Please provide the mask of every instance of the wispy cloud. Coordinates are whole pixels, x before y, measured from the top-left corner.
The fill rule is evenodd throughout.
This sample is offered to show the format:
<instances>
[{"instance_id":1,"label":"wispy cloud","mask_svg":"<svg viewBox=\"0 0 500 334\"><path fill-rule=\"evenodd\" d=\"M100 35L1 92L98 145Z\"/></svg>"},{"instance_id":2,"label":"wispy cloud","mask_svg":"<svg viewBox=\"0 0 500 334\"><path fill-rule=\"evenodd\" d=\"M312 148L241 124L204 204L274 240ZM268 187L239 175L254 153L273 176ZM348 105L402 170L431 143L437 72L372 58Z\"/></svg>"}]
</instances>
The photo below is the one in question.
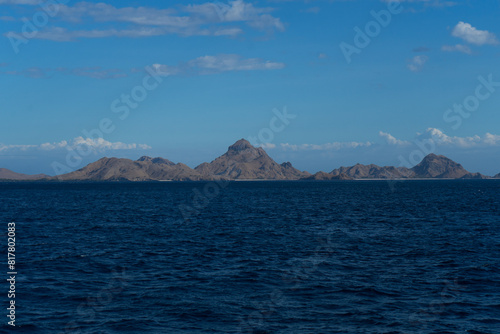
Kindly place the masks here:
<instances>
[{"instance_id":1,"label":"wispy cloud","mask_svg":"<svg viewBox=\"0 0 500 334\"><path fill-rule=\"evenodd\" d=\"M285 63L266 61L259 58L248 58L246 59L239 55L233 54L220 54L222 55L210 56L203 56L187 62L174 66L159 64L155 64L151 67L160 75L167 76L184 73L193 74L201 74L201 75L218 73L222 72L237 71L270 70L281 69L285 67Z\"/></svg>"},{"instance_id":2,"label":"wispy cloud","mask_svg":"<svg viewBox=\"0 0 500 334\"><path fill-rule=\"evenodd\" d=\"M439 129L433 128L429 128L423 133L417 133L413 141L399 139L386 132L380 131L379 135L384 141L383 145L368 141L364 142L359 141L343 142L334 142L322 144L292 144L288 143L274 144L264 144L260 146L266 149L274 149L284 151L331 151L352 150L364 148L367 149L375 149L379 150L384 147L386 150L390 149L391 151L396 150L406 149L418 142L422 143L426 140L432 140L436 146L457 149L463 149L483 147L485 148L492 147L500 147L500 135L487 133L482 136L476 135L467 137L449 136Z\"/></svg>"},{"instance_id":3,"label":"wispy cloud","mask_svg":"<svg viewBox=\"0 0 500 334\"><path fill-rule=\"evenodd\" d=\"M320 7L314 6L316 7L311 7L304 10L303 11L303 12L308 13L318 14L321 10Z\"/></svg>"},{"instance_id":4,"label":"wispy cloud","mask_svg":"<svg viewBox=\"0 0 500 334\"><path fill-rule=\"evenodd\" d=\"M242 24L257 30L268 31L284 31L285 27L281 20L271 15L273 9L257 7L242 0L236 0L226 3L218 2L187 5L164 9L149 7L124 7L120 8L105 3L79 2L72 6L60 5L58 14L55 20L62 20L84 28L76 29L58 26L52 26L38 32L34 38L65 42L85 38L128 37L137 38L173 34L184 36L235 36L243 33ZM93 29L85 29L85 25L90 20L105 26L99 28L94 26ZM119 28L119 23L125 24L127 27ZM111 28L104 23L115 23ZM31 0L25 0L32 4Z\"/></svg>"},{"instance_id":5,"label":"wispy cloud","mask_svg":"<svg viewBox=\"0 0 500 334\"><path fill-rule=\"evenodd\" d=\"M238 71L273 70L285 68L285 63L268 61L258 58L243 58L242 56L234 54L221 54L213 56L207 55L176 65L152 64L151 69L161 76L168 76L184 74L191 75L201 75L214 74L223 72ZM97 67L87 67L65 68L67 67L51 68L31 67L26 69L18 70L0 70L0 75L8 75L21 76L38 79L43 78L49 78L56 74L60 74L92 78L95 79L112 79L125 77L128 75L126 71L119 69L109 69ZM130 72L143 72L145 68L133 68ZM0 64L0 67L7 67L7 64Z\"/></svg>"},{"instance_id":6,"label":"wispy cloud","mask_svg":"<svg viewBox=\"0 0 500 334\"><path fill-rule=\"evenodd\" d=\"M429 57L425 55L417 55L419 56L414 56L409 62L407 66L410 71L414 72L418 72L422 70L426 62L428 61Z\"/></svg>"},{"instance_id":7,"label":"wispy cloud","mask_svg":"<svg viewBox=\"0 0 500 334\"><path fill-rule=\"evenodd\" d=\"M398 0L398 2L403 2L407 3L420 4L425 6L426 7L452 7L457 5L459 4L455 1L441 0ZM383 2L393 2L396 0L380 0Z\"/></svg>"},{"instance_id":8,"label":"wispy cloud","mask_svg":"<svg viewBox=\"0 0 500 334\"><path fill-rule=\"evenodd\" d=\"M449 136L442 131L438 129L434 128L428 128L425 133L419 135L418 138L421 139L432 139L437 145L448 146L459 148L486 147L496 146L500 146L500 135L490 134L492 133L487 133L483 136L475 135L467 137Z\"/></svg>"},{"instance_id":9,"label":"wispy cloud","mask_svg":"<svg viewBox=\"0 0 500 334\"><path fill-rule=\"evenodd\" d=\"M472 50L466 45L458 44L454 45L443 45L441 49L442 51L449 52L459 52L467 54L472 54Z\"/></svg>"},{"instance_id":10,"label":"wispy cloud","mask_svg":"<svg viewBox=\"0 0 500 334\"><path fill-rule=\"evenodd\" d=\"M260 147L264 149L274 149L276 148L276 144L270 143L261 143L261 144L257 146Z\"/></svg>"},{"instance_id":11,"label":"wispy cloud","mask_svg":"<svg viewBox=\"0 0 500 334\"><path fill-rule=\"evenodd\" d=\"M423 133L417 133L416 140L420 142L427 140L431 140L438 146L446 146L446 147L463 149L477 147L500 147L500 135L498 135L487 133L482 136L478 135L468 136L467 137L451 136L446 135L442 130L435 128L429 128ZM412 142L398 139L388 133L380 132L380 136L386 139L386 141L389 145L402 146L408 146Z\"/></svg>"},{"instance_id":12,"label":"wispy cloud","mask_svg":"<svg viewBox=\"0 0 500 334\"><path fill-rule=\"evenodd\" d=\"M276 146L268 147L266 148L279 148L285 151L338 151L344 149L352 149L365 147L369 147L374 144L370 142L331 142L333 143L315 144L295 144L283 143Z\"/></svg>"},{"instance_id":13,"label":"wispy cloud","mask_svg":"<svg viewBox=\"0 0 500 334\"><path fill-rule=\"evenodd\" d=\"M498 39L496 38L495 34L485 30L480 30L472 26L471 24L460 21L454 28L452 32L452 36L460 38L469 43L477 45L483 45L487 44L494 45L499 43Z\"/></svg>"},{"instance_id":14,"label":"wispy cloud","mask_svg":"<svg viewBox=\"0 0 500 334\"><path fill-rule=\"evenodd\" d=\"M143 27L136 27L128 29L107 29L101 30L97 29L91 30L71 30L61 27L51 27L37 33L34 38L62 42L67 42L76 40L82 38L96 38L119 37L128 37L132 38L149 37L162 35L170 33L166 29Z\"/></svg>"},{"instance_id":15,"label":"wispy cloud","mask_svg":"<svg viewBox=\"0 0 500 334\"><path fill-rule=\"evenodd\" d=\"M395 138L395 137L388 133L380 131L379 134L380 137L384 138L387 144L397 146L401 146L401 147L410 145L411 143L408 141L400 140Z\"/></svg>"},{"instance_id":16,"label":"wispy cloud","mask_svg":"<svg viewBox=\"0 0 500 334\"><path fill-rule=\"evenodd\" d=\"M111 142L107 141L102 138L93 139L89 138L78 137L70 141L65 141L50 143L45 143L37 145L8 145L0 144L0 152L15 151L26 151L30 150L45 151L51 151L65 149L77 149L81 147L84 149L91 149L99 152L113 150L118 150L151 149L150 145L131 143L133 144L128 144L120 142Z\"/></svg>"},{"instance_id":17,"label":"wispy cloud","mask_svg":"<svg viewBox=\"0 0 500 334\"><path fill-rule=\"evenodd\" d=\"M68 75L87 77L97 79L107 79L118 78L128 76L125 72L119 69L106 69L99 67L89 67L67 68L63 67L55 68L48 68L32 67L27 69L19 70L14 70L0 71L0 75L11 75L24 76L30 78L47 78L52 76L57 73L62 73Z\"/></svg>"},{"instance_id":18,"label":"wispy cloud","mask_svg":"<svg viewBox=\"0 0 500 334\"><path fill-rule=\"evenodd\" d=\"M0 5L4 4L9 5L37 5L41 3L41 0L0 0Z\"/></svg>"}]
</instances>

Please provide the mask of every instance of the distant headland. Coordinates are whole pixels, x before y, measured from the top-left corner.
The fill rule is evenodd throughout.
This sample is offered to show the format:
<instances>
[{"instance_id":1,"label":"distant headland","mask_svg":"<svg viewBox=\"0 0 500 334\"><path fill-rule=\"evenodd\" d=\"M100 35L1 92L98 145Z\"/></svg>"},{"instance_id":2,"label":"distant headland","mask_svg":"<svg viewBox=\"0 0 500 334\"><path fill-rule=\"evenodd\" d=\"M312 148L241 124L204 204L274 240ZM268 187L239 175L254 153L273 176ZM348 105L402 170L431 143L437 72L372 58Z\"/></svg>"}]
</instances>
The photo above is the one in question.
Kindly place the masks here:
<instances>
[{"instance_id":1,"label":"distant headland","mask_svg":"<svg viewBox=\"0 0 500 334\"><path fill-rule=\"evenodd\" d=\"M153 158L144 156L135 161L129 159L109 158L103 158L73 172L53 177L44 174L30 175L16 173L7 169L0 168L0 180L20 181L156 181L253 180L308 180L327 181L331 180L386 179L500 179L500 173L492 177L466 171L459 163L441 155L429 154L417 165L412 168L388 166L366 165L359 164L349 167L341 167L328 172L319 172L314 174L294 168L290 162L279 164L272 159L263 149L254 147L246 139L241 139L229 147L226 153L209 163L203 163L193 169L182 163L175 163L163 158Z\"/></svg>"}]
</instances>

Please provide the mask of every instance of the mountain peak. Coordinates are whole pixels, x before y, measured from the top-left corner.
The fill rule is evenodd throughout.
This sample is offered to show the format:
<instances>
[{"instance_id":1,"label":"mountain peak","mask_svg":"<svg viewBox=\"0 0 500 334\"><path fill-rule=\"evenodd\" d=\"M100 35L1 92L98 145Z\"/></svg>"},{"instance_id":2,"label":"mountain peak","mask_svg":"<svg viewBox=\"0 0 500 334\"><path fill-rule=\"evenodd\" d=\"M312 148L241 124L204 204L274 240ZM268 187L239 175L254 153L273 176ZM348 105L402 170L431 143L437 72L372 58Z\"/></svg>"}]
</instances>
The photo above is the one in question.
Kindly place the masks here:
<instances>
[{"instance_id":1,"label":"mountain peak","mask_svg":"<svg viewBox=\"0 0 500 334\"><path fill-rule=\"evenodd\" d=\"M431 153L424 157L425 158L421 161L426 161L439 159L448 160L452 160L442 155L437 155L433 153Z\"/></svg>"},{"instance_id":2,"label":"mountain peak","mask_svg":"<svg viewBox=\"0 0 500 334\"><path fill-rule=\"evenodd\" d=\"M257 148L253 146L246 139L240 139L228 148L227 152L210 163L204 163L194 169L203 175L214 175L228 179L264 179L283 180L290 179L297 180L310 174L296 170L290 163L278 164L271 158L267 154L261 147Z\"/></svg>"},{"instance_id":3,"label":"mountain peak","mask_svg":"<svg viewBox=\"0 0 500 334\"><path fill-rule=\"evenodd\" d=\"M420 164L426 164L445 163L450 163L458 165L460 165L449 158L445 156L441 155L437 155L433 153L431 153L429 154L423 158Z\"/></svg>"},{"instance_id":4,"label":"mountain peak","mask_svg":"<svg viewBox=\"0 0 500 334\"><path fill-rule=\"evenodd\" d=\"M155 164L162 164L171 165L169 166L175 165L175 164L167 159L166 159L159 157L154 158L147 156L142 156L142 157L137 160L137 161L142 162L149 162Z\"/></svg>"},{"instance_id":5,"label":"mountain peak","mask_svg":"<svg viewBox=\"0 0 500 334\"><path fill-rule=\"evenodd\" d=\"M431 153L425 157L420 163L411 169L415 173L417 177L432 178L460 178L470 173L463 168L460 164L444 156Z\"/></svg>"},{"instance_id":6,"label":"mountain peak","mask_svg":"<svg viewBox=\"0 0 500 334\"><path fill-rule=\"evenodd\" d=\"M244 139L240 139L228 148L229 151L238 151L238 152L242 151L246 149L255 148L255 147L251 145L248 141Z\"/></svg>"}]
</instances>

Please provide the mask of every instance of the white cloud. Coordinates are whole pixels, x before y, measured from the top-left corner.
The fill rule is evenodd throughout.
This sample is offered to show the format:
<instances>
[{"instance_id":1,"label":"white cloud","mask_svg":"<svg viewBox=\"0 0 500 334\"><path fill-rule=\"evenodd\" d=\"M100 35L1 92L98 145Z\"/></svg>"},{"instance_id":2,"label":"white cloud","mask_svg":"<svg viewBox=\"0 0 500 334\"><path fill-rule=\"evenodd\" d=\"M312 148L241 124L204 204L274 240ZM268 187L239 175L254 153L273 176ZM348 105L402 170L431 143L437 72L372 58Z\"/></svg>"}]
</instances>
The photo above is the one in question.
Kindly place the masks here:
<instances>
[{"instance_id":1,"label":"white cloud","mask_svg":"<svg viewBox=\"0 0 500 334\"><path fill-rule=\"evenodd\" d=\"M397 0L398 2L403 3L401 2L412 3L418 3L422 4L427 7L449 7L456 6L457 2L453 1L439 0ZM396 0L382 0L382 2L395 2Z\"/></svg>"},{"instance_id":2,"label":"white cloud","mask_svg":"<svg viewBox=\"0 0 500 334\"><path fill-rule=\"evenodd\" d=\"M489 44L494 45L499 43L494 33L492 33L485 30L479 30L471 25L471 24L460 21L454 28L452 32L452 36L460 38L464 40L469 43L477 45L482 45Z\"/></svg>"},{"instance_id":3,"label":"white cloud","mask_svg":"<svg viewBox=\"0 0 500 334\"><path fill-rule=\"evenodd\" d=\"M170 34L176 34L182 36L228 36L233 37L242 33L242 28L236 25L243 24L259 30L284 31L285 27L280 19L270 15L272 8L259 8L242 0L235 0L226 4L221 2L197 4L164 9L148 7L126 7L118 8L107 3L79 2L72 6L60 5L58 14L53 20L62 20L82 25L92 19L95 23L104 23L111 22L129 24L122 28L115 28L116 24L111 28L106 27L89 29L77 29L73 30L61 27L52 27L39 31L34 38L65 42L83 38L129 37L133 38L146 37Z\"/></svg>"},{"instance_id":4,"label":"white cloud","mask_svg":"<svg viewBox=\"0 0 500 334\"><path fill-rule=\"evenodd\" d=\"M159 75L164 76L168 76L180 74L182 71L180 67L178 66L172 66L160 64L154 64L150 67ZM138 71L142 71L144 69L134 69Z\"/></svg>"},{"instance_id":5,"label":"white cloud","mask_svg":"<svg viewBox=\"0 0 500 334\"><path fill-rule=\"evenodd\" d=\"M485 144L492 146L500 146L500 135L496 135L488 133L486 133L482 140Z\"/></svg>"},{"instance_id":6,"label":"white cloud","mask_svg":"<svg viewBox=\"0 0 500 334\"><path fill-rule=\"evenodd\" d=\"M264 149L272 149L276 148L276 145L271 143L263 143L257 146L260 147Z\"/></svg>"},{"instance_id":7,"label":"white cloud","mask_svg":"<svg viewBox=\"0 0 500 334\"><path fill-rule=\"evenodd\" d=\"M62 42L67 42L82 38L96 38L119 37L128 37L132 38L149 37L162 35L170 33L167 29L163 29L152 27L136 27L128 29L116 30L118 29L92 30L68 30L67 28L53 27L38 32L34 38Z\"/></svg>"},{"instance_id":8,"label":"white cloud","mask_svg":"<svg viewBox=\"0 0 500 334\"><path fill-rule=\"evenodd\" d=\"M407 66L410 71L414 72L418 72L422 70L426 62L428 61L429 57L425 55L417 55L419 56L415 56L412 58Z\"/></svg>"},{"instance_id":9,"label":"white cloud","mask_svg":"<svg viewBox=\"0 0 500 334\"><path fill-rule=\"evenodd\" d=\"M166 76L175 75L184 73L199 74L210 74L233 71L269 70L281 69L285 67L285 64L276 62L267 61L257 58L251 58L243 59L240 55L232 54L220 54L222 55L210 56L203 56L176 66L172 66L161 64L153 64L152 67L159 75Z\"/></svg>"},{"instance_id":10,"label":"white cloud","mask_svg":"<svg viewBox=\"0 0 500 334\"><path fill-rule=\"evenodd\" d=\"M41 3L41 0L0 0L0 5L3 4L22 5L36 5Z\"/></svg>"},{"instance_id":11,"label":"white cloud","mask_svg":"<svg viewBox=\"0 0 500 334\"><path fill-rule=\"evenodd\" d=\"M21 150L20 151L34 150L51 151L62 149L74 149L81 148L85 150L89 148L96 151L120 150L147 149L151 149L150 145L131 143L133 144L128 144L120 142L111 142L107 141L102 138L93 139L89 138L84 138L80 136L72 140L71 142L65 141L50 143L49 142L38 145L8 145L0 144L0 152Z\"/></svg>"},{"instance_id":12,"label":"white cloud","mask_svg":"<svg viewBox=\"0 0 500 334\"><path fill-rule=\"evenodd\" d=\"M441 49L442 51L451 52L461 52L467 54L471 54L472 52L472 51L467 45L457 44L455 45L443 45Z\"/></svg>"},{"instance_id":13,"label":"white cloud","mask_svg":"<svg viewBox=\"0 0 500 334\"><path fill-rule=\"evenodd\" d=\"M78 137L74 139L71 148L75 148L79 146L87 146L100 151L107 150L119 150L142 149L151 149L151 147L147 145L143 144L127 144L120 142L111 142L107 141L102 138L93 139L89 138Z\"/></svg>"},{"instance_id":14,"label":"white cloud","mask_svg":"<svg viewBox=\"0 0 500 334\"><path fill-rule=\"evenodd\" d=\"M260 59L256 58L242 59L241 56L234 54L224 54L216 56L206 56L200 57L189 62L188 65L193 68L198 68L210 71L220 72L231 71L265 70L280 69L284 67L284 63L279 63L268 61L264 61Z\"/></svg>"},{"instance_id":15,"label":"white cloud","mask_svg":"<svg viewBox=\"0 0 500 334\"><path fill-rule=\"evenodd\" d=\"M90 67L68 68L63 67L55 68L48 68L32 67L22 70L14 70L0 71L0 74L9 75L16 75L23 76L31 78L43 78L50 77L56 73L63 73L69 75L88 77L96 79L106 79L126 77L128 75L120 69L106 69L99 67Z\"/></svg>"},{"instance_id":16,"label":"white cloud","mask_svg":"<svg viewBox=\"0 0 500 334\"><path fill-rule=\"evenodd\" d=\"M8 151L9 150L13 150L26 151L30 149L33 149L38 147L38 145L6 145L0 144L0 152Z\"/></svg>"},{"instance_id":17,"label":"white cloud","mask_svg":"<svg viewBox=\"0 0 500 334\"><path fill-rule=\"evenodd\" d=\"M277 62L267 61L257 58L248 58L246 59L239 55L233 54L220 54L222 55L200 57L190 61L173 66L161 64L155 64L151 65L152 69L162 76L169 76L182 74L184 73L196 75L202 75L233 71L272 70L285 68L285 64ZM127 73L120 69L107 69L100 67L89 67L67 68L63 67L55 68L48 68L33 67L21 70L0 70L0 75L7 75L24 76L30 78L47 78L59 73L67 75L82 76L97 79L110 79L126 77ZM142 72L145 68L133 68L131 72ZM8 65L0 63L0 67L4 67Z\"/></svg>"},{"instance_id":18,"label":"white cloud","mask_svg":"<svg viewBox=\"0 0 500 334\"><path fill-rule=\"evenodd\" d=\"M438 146L443 146L452 148L463 149L481 147L500 147L500 135L488 133L482 136L476 135L466 137L450 136L446 135L443 131L435 128L429 128L423 133L417 133L416 139L420 142L427 140L432 140ZM267 144L261 146L266 149L280 149L284 151L335 151L362 148L368 148L376 144L369 142L359 142L354 141L350 142L336 142L321 144L294 144L284 143L276 145L274 144ZM412 145L412 141L401 140L386 132L380 131L379 136L384 139L386 144L390 147L404 148Z\"/></svg>"},{"instance_id":19,"label":"white cloud","mask_svg":"<svg viewBox=\"0 0 500 334\"><path fill-rule=\"evenodd\" d=\"M442 131L438 129L434 128L428 128L425 133L418 136L418 139L432 139L437 145L454 147L459 148L486 147L496 146L500 146L500 135L496 135L487 133L483 136L475 135L467 137L449 136Z\"/></svg>"},{"instance_id":20,"label":"white cloud","mask_svg":"<svg viewBox=\"0 0 500 334\"><path fill-rule=\"evenodd\" d=\"M411 144L410 142L402 140L397 139L393 136L391 134L380 131L379 134L380 137L384 138L389 145L402 146L407 146Z\"/></svg>"},{"instance_id":21,"label":"white cloud","mask_svg":"<svg viewBox=\"0 0 500 334\"><path fill-rule=\"evenodd\" d=\"M42 150L49 151L54 150L60 148L65 148L70 146L67 141L60 141L62 142L54 143L44 143L38 146Z\"/></svg>"},{"instance_id":22,"label":"white cloud","mask_svg":"<svg viewBox=\"0 0 500 334\"><path fill-rule=\"evenodd\" d=\"M333 143L317 144L303 144L297 145L293 144L285 143L280 144L280 148L285 151L324 151L322 150L329 151L336 151L344 149L352 149L364 147L369 147L374 144L370 142L331 142Z\"/></svg>"},{"instance_id":23,"label":"white cloud","mask_svg":"<svg viewBox=\"0 0 500 334\"><path fill-rule=\"evenodd\" d=\"M318 14L321 10L321 8L316 6L315 7L311 7L303 11L303 12L310 13Z\"/></svg>"}]
</instances>

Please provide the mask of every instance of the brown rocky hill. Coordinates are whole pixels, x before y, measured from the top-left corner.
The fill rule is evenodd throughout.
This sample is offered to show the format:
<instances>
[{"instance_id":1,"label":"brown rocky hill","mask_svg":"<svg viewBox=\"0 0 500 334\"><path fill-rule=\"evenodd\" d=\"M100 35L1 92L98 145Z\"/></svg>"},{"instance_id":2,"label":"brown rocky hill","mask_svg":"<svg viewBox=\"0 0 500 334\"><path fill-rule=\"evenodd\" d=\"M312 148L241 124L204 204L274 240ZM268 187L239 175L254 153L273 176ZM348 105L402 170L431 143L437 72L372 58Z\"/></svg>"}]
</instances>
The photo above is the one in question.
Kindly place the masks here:
<instances>
[{"instance_id":1,"label":"brown rocky hill","mask_svg":"<svg viewBox=\"0 0 500 334\"><path fill-rule=\"evenodd\" d=\"M347 175L342 173L337 175L332 175L331 173L327 173L323 172L320 171L308 177L302 178L302 180L312 180L319 181L340 180L353 180L353 178Z\"/></svg>"},{"instance_id":2,"label":"brown rocky hill","mask_svg":"<svg viewBox=\"0 0 500 334\"><path fill-rule=\"evenodd\" d=\"M297 180L310 175L309 173L300 171L296 169L288 162L280 165L270 158L262 148L256 148L250 144L247 140L241 139L229 147L227 152L210 163L203 163L196 167L195 171L199 172L205 179L214 176L229 179L252 180L260 179L261 180Z\"/></svg>"},{"instance_id":3,"label":"brown rocky hill","mask_svg":"<svg viewBox=\"0 0 500 334\"><path fill-rule=\"evenodd\" d=\"M402 167L385 166L383 167L376 165L372 164L368 165L356 164L355 166L347 167L341 167L332 171L330 174L337 176L343 174L351 178L356 179L385 179L402 178L406 178L413 177L414 173L410 170L408 168Z\"/></svg>"},{"instance_id":4,"label":"brown rocky hill","mask_svg":"<svg viewBox=\"0 0 500 334\"><path fill-rule=\"evenodd\" d=\"M222 179L229 180L315 180L319 181L363 179L394 179L417 178L482 179L491 178L478 173L471 173L466 170L458 163L442 155L429 154L417 165L410 169L403 167L368 165L357 164L350 167L341 167L329 173L319 172L313 175L307 172L296 169L288 162L278 164L261 148L254 147L248 141L241 139L229 147L226 153L209 163L203 163L193 169L182 163L174 163L168 159L144 156L135 161L129 159L109 158L103 158L76 171L56 177L50 177L44 174L34 175L19 174L6 169L0 169L0 179L15 180L32 180L47 179L51 180L126 181L183 181L216 180ZM500 173L493 177L500 178Z\"/></svg>"},{"instance_id":5,"label":"brown rocky hill","mask_svg":"<svg viewBox=\"0 0 500 334\"><path fill-rule=\"evenodd\" d=\"M417 165L410 169L415 173L415 177L420 178L461 178L471 173L464 169L461 165L446 157L441 155L429 154Z\"/></svg>"},{"instance_id":6,"label":"brown rocky hill","mask_svg":"<svg viewBox=\"0 0 500 334\"><path fill-rule=\"evenodd\" d=\"M490 179L493 177L486 176L480 173L469 173L465 175L460 179Z\"/></svg>"},{"instance_id":7,"label":"brown rocky hill","mask_svg":"<svg viewBox=\"0 0 500 334\"><path fill-rule=\"evenodd\" d=\"M175 164L167 159L159 158L142 157L136 161L127 159L109 158L103 158L80 169L74 172L58 176L57 179L62 180L78 180L101 181L143 181L174 180L178 181L201 180L201 175L186 165L181 163Z\"/></svg>"},{"instance_id":8,"label":"brown rocky hill","mask_svg":"<svg viewBox=\"0 0 500 334\"><path fill-rule=\"evenodd\" d=\"M445 178L456 179L460 178L467 179L486 179L491 178L478 173L471 173L464 169L461 165L446 157L441 155L429 154L417 165L410 169L403 167L385 166L383 167L372 164L368 165L357 164L350 167L341 167L329 173L319 172L306 179L323 180L330 180L343 175L348 178L353 179L394 179L417 178Z\"/></svg>"},{"instance_id":9,"label":"brown rocky hill","mask_svg":"<svg viewBox=\"0 0 500 334\"><path fill-rule=\"evenodd\" d=\"M12 171L8 169L2 168L0 168L0 180L19 180L17 181L26 180L38 180L43 179L50 178L50 176L44 174L30 175L18 173Z\"/></svg>"}]
</instances>

